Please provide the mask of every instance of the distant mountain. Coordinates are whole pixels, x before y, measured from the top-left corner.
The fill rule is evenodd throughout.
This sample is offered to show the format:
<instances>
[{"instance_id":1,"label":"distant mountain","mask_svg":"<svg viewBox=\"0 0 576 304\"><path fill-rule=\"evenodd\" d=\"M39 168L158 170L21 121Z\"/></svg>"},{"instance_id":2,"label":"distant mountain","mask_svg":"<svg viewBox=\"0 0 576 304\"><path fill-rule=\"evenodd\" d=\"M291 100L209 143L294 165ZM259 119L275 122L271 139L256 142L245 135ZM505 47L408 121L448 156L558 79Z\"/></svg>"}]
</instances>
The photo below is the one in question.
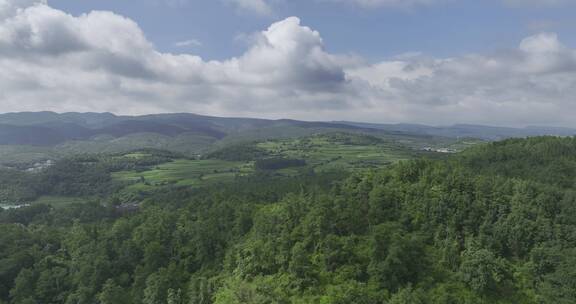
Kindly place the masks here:
<instances>
[{"instance_id":1,"label":"distant mountain","mask_svg":"<svg viewBox=\"0 0 576 304\"><path fill-rule=\"evenodd\" d=\"M250 118L229 118L205 116L187 113L159 114L136 116L122 116L109 113L69 113L37 112L14 113L0 114L0 145L20 145L53 146L72 141L89 141L104 136L119 138L140 134L151 134L173 138L185 135L206 138L216 141L221 140L229 141L307 135L314 132L345 131L372 133L381 133L389 135L429 136L453 138L474 138L486 140L498 140L506 138L545 135L554 135L567 136L576 134L576 129L547 127L537 127L515 128L460 124L451 126L431 126L416 124L378 124L342 121L332 122L310 122L286 119L274 120Z\"/></svg>"},{"instance_id":2,"label":"distant mountain","mask_svg":"<svg viewBox=\"0 0 576 304\"><path fill-rule=\"evenodd\" d=\"M371 133L379 133L419 136L433 136L453 138L474 138L486 140L496 140L513 137L521 137L543 135L552 135L567 136L576 134L576 129L547 127L537 127L515 128L460 124L451 126L431 126L416 124L379 124L341 121L333 122L311 122L285 119L275 120L248 118L229 118L205 116L187 113L160 114L137 116L122 116L109 113L64 113L60 114L52 112L23 112L0 114L0 145L34 145L43 146L57 145L69 141L88 140L100 136L110 136L114 138L147 133L171 137L175 137L187 134L219 140L234 137L242 138L251 137L257 138L296 135L306 135L311 132L340 131L353 131Z\"/></svg>"},{"instance_id":3,"label":"distant mountain","mask_svg":"<svg viewBox=\"0 0 576 304\"><path fill-rule=\"evenodd\" d=\"M23 126L37 125L59 123L68 123L88 128L100 128L118 121L123 119L122 118L111 113L77 113L73 112L60 114L53 112L20 112L16 113L12 113L0 114L0 124Z\"/></svg>"},{"instance_id":4,"label":"distant mountain","mask_svg":"<svg viewBox=\"0 0 576 304\"><path fill-rule=\"evenodd\" d=\"M365 123L340 121L335 123L345 124L358 127L377 129L392 132L402 132L408 134L429 135L456 138L473 138L492 141L510 138L548 135L561 136L572 136L576 135L576 129L552 127L543 127L531 126L524 128L499 127L467 124L458 124L451 126L431 126L416 124L383 124Z\"/></svg>"},{"instance_id":5,"label":"distant mountain","mask_svg":"<svg viewBox=\"0 0 576 304\"><path fill-rule=\"evenodd\" d=\"M64 113L60 114L52 112L22 112L14 113L0 114L0 145L18 145L53 146L72 141L89 141L104 136L119 138L140 134L151 134L175 138L184 134L219 140L229 137L248 138L272 137L292 134L297 135L304 135L322 130L360 130L362 127L326 122L308 122L292 120L274 120L243 118L226 118L205 116L185 113L136 116L119 116L109 113Z\"/></svg>"},{"instance_id":6,"label":"distant mountain","mask_svg":"<svg viewBox=\"0 0 576 304\"><path fill-rule=\"evenodd\" d=\"M195 155L236 143L249 141L298 137L321 133L340 132L350 132L368 134L415 149L430 147L445 149L458 142L468 145L475 141L462 141L467 137L483 140L498 140L511 137L523 137L541 135L559 135L564 136L576 134L576 129L545 127L511 128L471 125L458 125L443 127L437 127L415 124L376 124L340 121L336 122L312 122L287 119L274 120L251 118L229 118L206 116L187 113L159 114L136 116L125 116L108 113L80 113L23 112L0 114L0 163L34 161L58 158L64 155L80 153L109 153L122 152L144 148L162 149Z\"/></svg>"},{"instance_id":7,"label":"distant mountain","mask_svg":"<svg viewBox=\"0 0 576 304\"><path fill-rule=\"evenodd\" d=\"M154 133L169 136L175 136L190 131L173 125L159 123L151 121L126 120L114 124L100 129L93 130L93 135L103 134L110 135L116 137L120 137L132 134L139 133Z\"/></svg>"},{"instance_id":8,"label":"distant mountain","mask_svg":"<svg viewBox=\"0 0 576 304\"><path fill-rule=\"evenodd\" d=\"M66 141L67 138L57 131L47 127L37 126L24 126L4 125L0 125L0 145L49 145Z\"/></svg>"}]
</instances>

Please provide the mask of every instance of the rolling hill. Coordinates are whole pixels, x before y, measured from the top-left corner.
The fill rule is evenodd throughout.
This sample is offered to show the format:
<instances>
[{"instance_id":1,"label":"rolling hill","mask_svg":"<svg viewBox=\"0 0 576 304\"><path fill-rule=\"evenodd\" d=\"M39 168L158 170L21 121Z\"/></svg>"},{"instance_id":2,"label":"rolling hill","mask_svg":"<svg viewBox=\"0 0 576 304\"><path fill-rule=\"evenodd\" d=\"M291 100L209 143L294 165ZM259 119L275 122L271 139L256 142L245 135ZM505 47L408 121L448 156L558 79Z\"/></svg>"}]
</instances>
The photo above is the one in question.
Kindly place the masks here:
<instances>
[{"instance_id":1,"label":"rolling hill","mask_svg":"<svg viewBox=\"0 0 576 304\"><path fill-rule=\"evenodd\" d=\"M458 124L450 126L430 126L418 124L381 124L350 122L336 122L336 123L359 127L377 129L392 132L400 132L408 134L413 134L437 136L456 138L474 138L492 141L500 140L510 138L517 138L535 136L544 136L548 135L557 136L572 136L576 134L576 129L569 128L538 126L530 126L523 128L500 127L468 124Z\"/></svg>"},{"instance_id":2,"label":"rolling hill","mask_svg":"<svg viewBox=\"0 0 576 304\"><path fill-rule=\"evenodd\" d=\"M63 155L82 153L112 153L144 148L164 149L194 155L200 154L232 144L251 141L298 137L324 133L338 132L368 133L373 135L406 140L410 142L425 142L427 146L436 139L427 135L423 138L415 135L398 136L399 132L391 132L339 123L298 121L285 119L273 120L246 118L228 118L205 116L187 113L161 114L137 116L120 116L109 113L64 113L60 114L51 112L23 112L17 113L0 114L0 163L27 162L57 158Z\"/></svg>"},{"instance_id":3,"label":"rolling hill","mask_svg":"<svg viewBox=\"0 0 576 304\"><path fill-rule=\"evenodd\" d=\"M447 127L436 127L412 124L373 124L354 122L314 122L285 119L275 120L251 118L230 118L206 116L186 113L159 114L136 116L125 116L108 113L65 113L43 112L0 113L0 163L27 162L58 158L64 155L83 153L110 153L123 152L144 148L164 149L191 155L201 154L237 143L298 137L337 132L358 133L375 136L404 145L413 149L454 147L459 142L473 142L477 139L489 141L512 137L522 137L538 135L558 135L563 136L576 134L576 130L564 128L531 127L520 129L470 125L458 125Z\"/></svg>"},{"instance_id":4,"label":"rolling hill","mask_svg":"<svg viewBox=\"0 0 576 304\"><path fill-rule=\"evenodd\" d=\"M0 114L0 143L7 145L30 145L47 146L60 144L64 142L76 140L89 140L100 135L107 135L117 138L133 134L152 133L173 137L186 133L190 133L220 139L230 135L257 130L272 129L280 127L285 128L318 129L322 128L356 130L365 128L342 124L319 122L309 122L290 120L272 120L241 118L226 118L203 116L192 114L163 114L139 116L118 116L108 113L66 113L60 114L49 112L24 112L18 113Z\"/></svg>"}]
</instances>

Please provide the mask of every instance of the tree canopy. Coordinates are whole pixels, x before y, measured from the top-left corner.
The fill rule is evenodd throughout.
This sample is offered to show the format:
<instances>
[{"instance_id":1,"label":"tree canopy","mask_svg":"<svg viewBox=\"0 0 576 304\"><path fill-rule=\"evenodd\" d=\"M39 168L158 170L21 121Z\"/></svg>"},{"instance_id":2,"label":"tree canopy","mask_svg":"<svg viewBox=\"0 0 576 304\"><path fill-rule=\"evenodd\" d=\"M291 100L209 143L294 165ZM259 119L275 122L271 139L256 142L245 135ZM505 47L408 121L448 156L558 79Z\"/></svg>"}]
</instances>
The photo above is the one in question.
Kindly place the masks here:
<instances>
[{"instance_id":1,"label":"tree canopy","mask_svg":"<svg viewBox=\"0 0 576 304\"><path fill-rule=\"evenodd\" d=\"M539 137L506 141L484 145L442 160L421 159L401 162L385 168L349 174L338 172L283 178L258 175L200 189L176 188L150 195L135 214L119 214L114 207L96 202L56 209L40 205L0 212L0 303L135 303L155 304L300 303L380 303L384 304L419 303L573 303L576 296L576 138ZM73 166L62 165L65 172L85 172ZM106 179L94 179L89 183L106 184Z\"/></svg>"}]
</instances>

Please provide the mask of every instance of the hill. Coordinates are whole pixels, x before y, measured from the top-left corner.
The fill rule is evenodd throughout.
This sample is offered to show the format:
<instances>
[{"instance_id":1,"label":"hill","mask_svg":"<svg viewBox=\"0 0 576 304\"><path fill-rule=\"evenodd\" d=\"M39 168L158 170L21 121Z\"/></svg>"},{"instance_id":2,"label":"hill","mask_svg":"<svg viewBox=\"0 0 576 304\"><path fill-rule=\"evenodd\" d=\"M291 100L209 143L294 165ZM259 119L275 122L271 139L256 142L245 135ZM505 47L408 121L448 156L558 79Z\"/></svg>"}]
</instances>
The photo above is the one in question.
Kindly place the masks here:
<instances>
[{"instance_id":1,"label":"hill","mask_svg":"<svg viewBox=\"0 0 576 304\"><path fill-rule=\"evenodd\" d=\"M55 208L41 204L0 212L0 301L15 303L102 303L330 303L391 304L406 303L502 303L553 304L573 303L576 296L576 152L576 138L540 137L527 139L515 139L475 146L463 152L438 159L413 159L350 174L336 171L303 172L295 176L253 174L200 188L178 185L147 193L139 204L122 204L114 189L114 181L108 173L112 170L136 170L180 156L151 151L138 152L98 160L84 156L60 164L45 172L46 181L35 184L64 193L102 194L86 204L72 204ZM260 157L274 151L283 155L299 154L302 142L262 142L244 153ZM353 146L379 140L374 138L337 136L334 140ZM29 181L15 184L14 190L24 191ZM229 154L219 151L215 156L224 157Z\"/></svg>"},{"instance_id":2,"label":"hill","mask_svg":"<svg viewBox=\"0 0 576 304\"><path fill-rule=\"evenodd\" d=\"M351 122L336 122L338 123L365 128L370 128L394 132L402 132L408 134L415 134L437 136L455 138L473 138L494 141L510 138L537 136L572 136L576 135L576 129L570 128L546 127L529 126L524 128L501 127L477 125L463 124L459 124L451 126L431 126L416 124L379 124Z\"/></svg>"},{"instance_id":3,"label":"hill","mask_svg":"<svg viewBox=\"0 0 576 304\"><path fill-rule=\"evenodd\" d=\"M108 113L76 113L24 112L16 113L0 114L0 164L19 162L34 162L60 158L80 153L116 153L145 148L163 149L193 155L201 154L230 145L246 142L274 139L294 138L316 134L339 132L350 132L382 137L404 143L412 148L419 149L426 146L443 145L458 141L453 139L419 134L404 134L400 132L392 132L337 123L321 122L309 122L283 119L279 120L272 120L245 118L228 118L204 116L184 113L135 116L119 116Z\"/></svg>"},{"instance_id":4,"label":"hill","mask_svg":"<svg viewBox=\"0 0 576 304\"><path fill-rule=\"evenodd\" d=\"M463 140L499 140L512 137L522 137L544 135L569 136L576 134L575 129L543 127L511 128L471 125L457 125L446 127L436 127L412 124L374 124L354 122L313 122L284 119L277 120L215 117L184 113L144 115L140 116L124 116L107 113L67 113L39 112L14 113L0 114L0 161L11 160L21 160L36 161L42 158L53 158L61 154L67 155L82 152L120 152L143 148L163 148L175 151L193 154L198 154L230 144L249 141L300 137L319 133L342 132L353 132L393 139L417 149L432 146L445 146ZM36 158L28 159L30 147L34 147Z\"/></svg>"},{"instance_id":5,"label":"hill","mask_svg":"<svg viewBox=\"0 0 576 304\"><path fill-rule=\"evenodd\" d=\"M213 184L233 181L241 177L260 175L267 175L272 177L298 176L333 171L352 172L389 165L396 162L421 156L440 157L442 153L414 150L398 143L377 137L353 133L327 133L292 139L278 139L232 144L213 151L199 158L157 149L139 149L128 152L80 154L66 157L60 160L31 163L15 163L0 172L4 174L0 181L3 186L0 190L0 203L9 204L32 204L45 201L46 196L54 196L61 198L68 196L72 198L97 195L110 195L109 191L92 191L104 180L110 180L118 185L106 189L116 191L119 196L143 199L150 193L175 186L187 186L200 187ZM92 188L88 185L77 186L83 178L96 184ZM63 192L53 183L57 183L68 190ZM50 187L38 187L37 184L43 185L50 184ZM106 175L100 175L104 171Z\"/></svg>"}]
</instances>

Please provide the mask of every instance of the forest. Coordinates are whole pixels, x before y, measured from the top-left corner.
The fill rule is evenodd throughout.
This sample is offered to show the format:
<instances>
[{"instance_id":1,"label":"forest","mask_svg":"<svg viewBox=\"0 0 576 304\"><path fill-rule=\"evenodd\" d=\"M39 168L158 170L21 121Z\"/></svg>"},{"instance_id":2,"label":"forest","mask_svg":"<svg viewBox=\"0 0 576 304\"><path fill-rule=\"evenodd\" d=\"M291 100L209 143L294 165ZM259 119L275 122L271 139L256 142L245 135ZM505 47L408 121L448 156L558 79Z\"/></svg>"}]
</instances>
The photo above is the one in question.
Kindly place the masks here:
<instances>
[{"instance_id":1,"label":"forest","mask_svg":"<svg viewBox=\"0 0 576 304\"><path fill-rule=\"evenodd\" d=\"M575 303L576 295L576 137L546 137L507 140L478 145L456 154L440 158L421 157L363 170L303 170L299 176L281 176L263 169L227 182L195 187L171 185L146 193L136 210L125 210L112 199L120 186L111 173L129 168L145 170L177 156L147 151L151 156L129 158L82 156L62 160L41 174L31 175L14 170L0 170L0 178L5 190L0 195L3 200L23 199L48 194L89 196L88 202L56 208L42 203L16 209L0 210L0 304L35 304L65 303L84 304L269 304L315 303L326 304L490 304L494 303L561 304ZM306 165L306 159L271 159L257 162L263 168ZM243 147L241 158L267 154L259 149ZM224 158L235 158L234 152L227 150L214 155Z\"/></svg>"}]
</instances>

